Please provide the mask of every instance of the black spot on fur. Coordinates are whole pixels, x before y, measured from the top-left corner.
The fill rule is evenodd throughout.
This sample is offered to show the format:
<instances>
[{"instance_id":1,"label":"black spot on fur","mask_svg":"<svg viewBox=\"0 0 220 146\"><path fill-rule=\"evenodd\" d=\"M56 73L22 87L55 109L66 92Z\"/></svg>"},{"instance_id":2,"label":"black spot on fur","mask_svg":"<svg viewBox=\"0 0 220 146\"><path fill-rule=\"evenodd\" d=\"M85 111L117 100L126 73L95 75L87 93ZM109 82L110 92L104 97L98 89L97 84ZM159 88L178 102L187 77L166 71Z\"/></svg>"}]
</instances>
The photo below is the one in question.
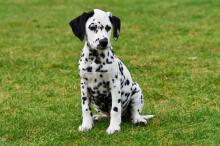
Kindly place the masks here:
<instances>
[{"instance_id":1,"label":"black spot on fur","mask_svg":"<svg viewBox=\"0 0 220 146\"><path fill-rule=\"evenodd\" d=\"M82 97L82 99L84 102L87 98L86 97Z\"/></svg>"},{"instance_id":2,"label":"black spot on fur","mask_svg":"<svg viewBox=\"0 0 220 146\"><path fill-rule=\"evenodd\" d=\"M100 58L96 58L95 61L96 64L100 64L101 62Z\"/></svg>"},{"instance_id":3,"label":"black spot on fur","mask_svg":"<svg viewBox=\"0 0 220 146\"><path fill-rule=\"evenodd\" d=\"M118 64L120 72L124 77L123 72L123 67L121 63L119 62Z\"/></svg>"},{"instance_id":4,"label":"black spot on fur","mask_svg":"<svg viewBox=\"0 0 220 146\"><path fill-rule=\"evenodd\" d=\"M116 106L115 108L114 106L113 111L118 112L118 108Z\"/></svg>"},{"instance_id":5,"label":"black spot on fur","mask_svg":"<svg viewBox=\"0 0 220 146\"><path fill-rule=\"evenodd\" d=\"M102 83L103 82L98 83L97 87L99 87L103 84Z\"/></svg>"},{"instance_id":6,"label":"black spot on fur","mask_svg":"<svg viewBox=\"0 0 220 146\"><path fill-rule=\"evenodd\" d=\"M101 31L104 27L102 24L100 27Z\"/></svg>"},{"instance_id":7,"label":"black spot on fur","mask_svg":"<svg viewBox=\"0 0 220 146\"><path fill-rule=\"evenodd\" d=\"M125 82L125 85L129 85L130 83L131 82L127 79Z\"/></svg>"},{"instance_id":8,"label":"black spot on fur","mask_svg":"<svg viewBox=\"0 0 220 146\"><path fill-rule=\"evenodd\" d=\"M103 69L103 65L100 65L96 70L96 72L107 72L107 70L103 70L102 67Z\"/></svg>"},{"instance_id":9,"label":"black spot on fur","mask_svg":"<svg viewBox=\"0 0 220 146\"><path fill-rule=\"evenodd\" d=\"M141 104L143 104L143 95L141 95Z\"/></svg>"},{"instance_id":10,"label":"black spot on fur","mask_svg":"<svg viewBox=\"0 0 220 146\"><path fill-rule=\"evenodd\" d=\"M82 97L83 103L84 105L87 98L86 97Z\"/></svg>"},{"instance_id":11,"label":"black spot on fur","mask_svg":"<svg viewBox=\"0 0 220 146\"><path fill-rule=\"evenodd\" d=\"M100 75L101 79L103 76L101 73Z\"/></svg>"},{"instance_id":12,"label":"black spot on fur","mask_svg":"<svg viewBox=\"0 0 220 146\"><path fill-rule=\"evenodd\" d=\"M98 51L96 50L91 50L90 48L90 52L89 55L91 56L98 57Z\"/></svg>"},{"instance_id":13,"label":"black spot on fur","mask_svg":"<svg viewBox=\"0 0 220 146\"><path fill-rule=\"evenodd\" d=\"M121 101L121 99L118 99L118 103L122 102Z\"/></svg>"},{"instance_id":14,"label":"black spot on fur","mask_svg":"<svg viewBox=\"0 0 220 146\"><path fill-rule=\"evenodd\" d=\"M89 72L92 72L92 67L87 67L87 69L85 69Z\"/></svg>"},{"instance_id":15,"label":"black spot on fur","mask_svg":"<svg viewBox=\"0 0 220 146\"><path fill-rule=\"evenodd\" d=\"M110 82L108 81L103 81L103 84L104 88L109 88L110 86Z\"/></svg>"},{"instance_id":16,"label":"black spot on fur","mask_svg":"<svg viewBox=\"0 0 220 146\"><path fill-rule=\"evenodd\" d=\"M112 61L109 61L107 57L106 62L108 64L112 64Z\"/></svg>"},{"instance_id":17,"label":"black spot on fur","mask_svg":"<svg viewBox=\"0 0 220 146\"><path fill-rule=\"evenodd\" d=\"M129 97L130 95L130 93L125 93L125 96Z\"/></svg>"},{"instance_id":18,"label":"black spot on fur","mask_svg":"<svg viewBox=\"0 0 220 146\"><path fill-rule=\"evenodd\" d=\"M103 58L105 58L105 54L103 52L99 55Z\"/></svg>"},{"instance_id":19,"label":"black spot on fur","mask_svg":"<svg viewBox=\"0 0 220 146\"><path fill-rule=\"evenodd\" d=\"M112 28L108 25L106 25L105 28L105 29L107 32Z\"/></svg>"}]
</instances>

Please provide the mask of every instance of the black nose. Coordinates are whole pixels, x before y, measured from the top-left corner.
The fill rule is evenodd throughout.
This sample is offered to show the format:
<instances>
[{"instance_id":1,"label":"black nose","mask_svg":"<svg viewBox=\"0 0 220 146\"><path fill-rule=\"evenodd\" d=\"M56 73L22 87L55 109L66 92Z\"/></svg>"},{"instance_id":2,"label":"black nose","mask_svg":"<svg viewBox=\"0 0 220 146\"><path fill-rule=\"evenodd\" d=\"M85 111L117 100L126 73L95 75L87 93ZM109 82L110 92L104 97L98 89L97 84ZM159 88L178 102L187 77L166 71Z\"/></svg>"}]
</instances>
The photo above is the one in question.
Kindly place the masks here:
<instances>
[{"instance_id":1,"label":"black nose","mask_svg":"<svg viewBox=\"0 0 220 146\"><path fill-rule=\"evenodd\" d=\"M106 38L102 38L104 39L99 40L100 45L103 49L104 48L106 47L108 43L108 39Z\"/></svg>"}]
</instances>

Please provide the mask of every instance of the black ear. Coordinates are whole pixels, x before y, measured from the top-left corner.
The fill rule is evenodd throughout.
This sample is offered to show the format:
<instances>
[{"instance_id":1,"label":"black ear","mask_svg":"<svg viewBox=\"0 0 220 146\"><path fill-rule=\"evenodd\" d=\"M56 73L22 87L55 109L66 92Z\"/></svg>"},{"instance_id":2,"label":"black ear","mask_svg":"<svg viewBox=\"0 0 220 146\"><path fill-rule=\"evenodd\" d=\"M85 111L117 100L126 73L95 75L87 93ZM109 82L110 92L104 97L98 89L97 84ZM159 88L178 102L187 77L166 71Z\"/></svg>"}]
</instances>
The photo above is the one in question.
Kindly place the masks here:
<instances>
[{"instance_id":1,"label":"black ear","mask_svg":"<svg viewBox=\"0 0 220 146\"><path fill-rule=\"evenodd\" d=\"M115 16L109 16L111 22L113 27L113 36L115 40L117 40L119 36L120 32L121 23L119 18Z\"/></svg>"},{"instance_id":2,"label":"black ear","mask_svg":"<svg viewBox=\"0 0 220 146\"><path fill-rule=\"evenodd\" d=\"M75 36L79 38L82 42L84 40L85 32L85 26L86 22L88 19L88 18L93 16L94 15L94 11L89 11L91 12L85 12L71 21L69 24L70 25Z\"/></svg>"}]
</instances>

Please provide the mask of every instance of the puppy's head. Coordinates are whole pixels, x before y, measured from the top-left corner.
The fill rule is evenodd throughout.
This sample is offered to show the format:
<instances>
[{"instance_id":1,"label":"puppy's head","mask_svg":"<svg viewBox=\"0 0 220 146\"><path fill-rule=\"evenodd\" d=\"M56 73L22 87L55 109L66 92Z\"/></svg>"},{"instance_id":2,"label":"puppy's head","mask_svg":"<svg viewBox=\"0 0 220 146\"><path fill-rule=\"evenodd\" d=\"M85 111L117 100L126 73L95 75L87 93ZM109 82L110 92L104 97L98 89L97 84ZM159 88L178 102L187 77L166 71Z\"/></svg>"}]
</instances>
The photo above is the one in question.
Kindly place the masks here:
<instances>
[{"instance_id":1,"label":"puppy's head","mask_svg":"<svg viewBox=\"0 0 220 146\"><path fill-rule=\"evenodd\" d=\"M111 45L110 40L112 29L113 31L113 36L115 40L117 40L119 36L120 30L120 20L118 17L114 16L109 12L105 12L101 10L97 9L93 9L95 10L89 12L85 12L79 16L74 19L69 23L75 36L79 38L82 42L84 39L87 43L87 44L90 49L98 49L103 50L107 48Z\"/></svg>"}]
</instances>

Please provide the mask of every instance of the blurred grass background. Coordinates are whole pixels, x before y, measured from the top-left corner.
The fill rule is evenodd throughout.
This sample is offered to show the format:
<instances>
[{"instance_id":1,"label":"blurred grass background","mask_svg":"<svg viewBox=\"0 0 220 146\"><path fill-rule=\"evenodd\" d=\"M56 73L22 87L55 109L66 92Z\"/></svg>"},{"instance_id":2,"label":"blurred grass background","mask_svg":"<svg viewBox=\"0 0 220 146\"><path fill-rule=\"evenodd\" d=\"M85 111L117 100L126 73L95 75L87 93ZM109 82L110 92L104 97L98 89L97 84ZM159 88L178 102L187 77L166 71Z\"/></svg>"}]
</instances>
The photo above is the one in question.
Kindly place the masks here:
<instances>
[{"instance_id":1,"label":"blurred grass background","mask_svg":"<svg viewBox=\"0 0 220 146\"><path fill-rule=\"evenodd\" d=\"M220 14L220 1L216 0L141 0L129 0L125 1L111 0L107 1L95 0L67 0L63 1L55 0L8 0L0 2L0 145L220 145ZM117 43L112 41L114 49L118 57L126 64L135 80L140 84L145 96L145 105L143 113L154 114L158 116L146 126L136 126L128 121L122 123L121 132L110 136L104 133L110 121L103 121L95 123L95 128L87 133L80 133L76 130L81 123L81 111L79 79L77 63L84 44L74 37L68 24L70 20L84 12L95 8L111 11L115 15L121 18L122 25L121 34Z\"/></svg>"}]
</instances>

